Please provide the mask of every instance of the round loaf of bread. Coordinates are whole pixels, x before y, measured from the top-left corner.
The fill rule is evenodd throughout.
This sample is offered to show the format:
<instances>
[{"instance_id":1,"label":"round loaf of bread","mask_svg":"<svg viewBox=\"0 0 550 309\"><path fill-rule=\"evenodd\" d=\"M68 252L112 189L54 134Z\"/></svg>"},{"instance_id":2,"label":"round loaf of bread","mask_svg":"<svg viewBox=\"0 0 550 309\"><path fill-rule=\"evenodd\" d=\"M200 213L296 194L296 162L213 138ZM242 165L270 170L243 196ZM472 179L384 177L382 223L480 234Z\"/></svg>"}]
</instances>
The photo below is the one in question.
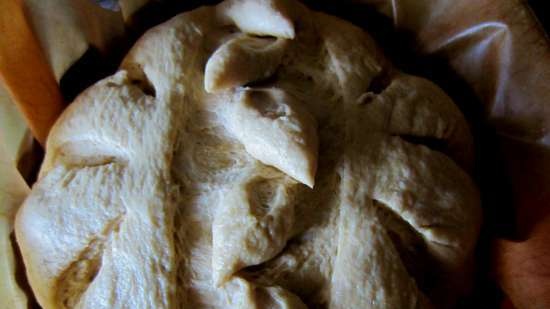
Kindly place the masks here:
<instances>
[{"instance_id":1,"label":"round loaf of bread","mask_svg":"<svg viewBox=\"0 0 550 309\"><path fill-rule=\"evenodd\" d=\"M383 56L367 33L347 22L312 10L295 1L255 0L230 0L184 13L148 31L129 52L117 72L85 90L61 116L50 133L39 179L17 215L15 229L30 284L42 308L259 308L424 308L449 306L458 295L477 237L481 218L478 192L467 173L472 164L472 141L467 123L450 98L431 82L399 72Z\"/></svg>"}]
</instances>

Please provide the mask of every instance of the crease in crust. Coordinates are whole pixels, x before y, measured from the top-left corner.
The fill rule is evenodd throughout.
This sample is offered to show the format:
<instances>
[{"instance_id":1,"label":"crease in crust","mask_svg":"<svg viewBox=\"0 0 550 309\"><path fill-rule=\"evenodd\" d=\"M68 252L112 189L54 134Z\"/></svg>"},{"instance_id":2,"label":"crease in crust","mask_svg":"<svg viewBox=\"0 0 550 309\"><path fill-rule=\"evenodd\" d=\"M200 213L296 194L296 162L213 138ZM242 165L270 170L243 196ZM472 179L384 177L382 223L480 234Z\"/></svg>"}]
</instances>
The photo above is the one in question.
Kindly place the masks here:
<instances>
[{"instance_id":1,"label":"crease in crust","mask_svg":"<svg viewBox=\"0 0 550 309\"><path fill-rule=\"evenodd\" d=\"M82 251L78 256L59 276L56 283L57 289L56 294L57 303L62 305L63 308L74 308L78 305L80 298L84 293L99 271L101 264L101 257L106 243L108 243L112 233L117 233L121 222L122 222L124 215L121 215L107 223L103 232L90 240L89 244Z\"/></svg>"},{"instance_id":2,"label":"crease in crust","mask_svg":"<svg viewBox=\"0 0 550 309\"><path fill-rule=\"evenodd\" d=\"M272 286L264 287L251 283L244 279L239 277L235 277L224 286L224 293L225 293L228 305L232 308L239 309L255 308L286 309L307 309L306 305L300 300L300 298L287 290L277 286Z\"/></svg>"},{"instance_id":3,"label":"crease in crust","mask_svg":"<svg viewBox=\"0 0 550 309\"><path fill-rule=\"evenodd\" d=\"M211 55L206 64L204 76L204 88L209 93L214 93L248 84L259 80L263 80L273 75L281 63L288 40L279 38L277 39L258 37L254 37L244 34L238 34L223 44Z\"/></svg>"},{"instance_id":4,"label":"crease in crust","mask_svg":"<svg viewBox=\"0 0 550 309\"><path fill-rule=\"evenodd\" d=\"M430 149L444 153L452 159L466 171L471 172L473 159L473 144L469 126L458 108L452 101L441 89L431 82L425 79L398 72L393 72L389 81L382 82L385 86L377 93L369 92L362 94L358 100L358 104L386 105L388 110L385 119L384 128L390 135L397 136L410 143L426 146ZM370 106L366 110L378 108Z\"/></svg>"},{"instance_id":5,"label":"crease in crust","mask_svg":"<svg viewBox=\"0 0 550 309\"><path fill-rule=\"evenodd\" d=\"M270 179L259 176L250 179L243 184L239 184L234 188L220 192L224 196L220 200L213 223L213 241L212 264L214 282L219 286L229 280L234 273L248 266L260 264L270 259L281 251L285 246L291 234L291 228L294 224L294 206L292 182L274 178Z\"/></svg>"}]
</instances>

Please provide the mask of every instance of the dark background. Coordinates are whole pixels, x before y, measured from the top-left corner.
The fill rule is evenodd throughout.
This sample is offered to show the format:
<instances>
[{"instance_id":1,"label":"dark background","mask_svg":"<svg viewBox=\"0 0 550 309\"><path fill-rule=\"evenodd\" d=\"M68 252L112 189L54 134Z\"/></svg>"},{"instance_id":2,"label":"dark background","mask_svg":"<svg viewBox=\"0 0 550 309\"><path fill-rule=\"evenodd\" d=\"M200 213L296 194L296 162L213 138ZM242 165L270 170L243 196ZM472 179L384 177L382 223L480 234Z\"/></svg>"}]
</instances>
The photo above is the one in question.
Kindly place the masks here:
<instances>
[{"instance_id":1,"label":"dark background","mask_svg":"<svg viewBox=\"0 0 550 309\"><path fill-rule=\"evenodd\" d=\"M548 33L550 32L550 11L549 6L550 2L547 0L529 0L528 2L532 9L535 14Z\"/></svg>"}]
</instances>

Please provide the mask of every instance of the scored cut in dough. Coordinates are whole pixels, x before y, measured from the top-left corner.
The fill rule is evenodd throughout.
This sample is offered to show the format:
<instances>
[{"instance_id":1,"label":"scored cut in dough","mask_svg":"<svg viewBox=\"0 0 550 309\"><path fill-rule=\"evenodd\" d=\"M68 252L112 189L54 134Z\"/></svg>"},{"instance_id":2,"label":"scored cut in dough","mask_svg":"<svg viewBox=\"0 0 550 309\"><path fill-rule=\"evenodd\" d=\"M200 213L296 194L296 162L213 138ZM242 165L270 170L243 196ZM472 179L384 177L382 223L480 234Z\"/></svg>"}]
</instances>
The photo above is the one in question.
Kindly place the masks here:
<instances>
[{"instance_id":1,"label":"scored cut in dough","mask_svg":"<svg viewBox=\"0 0 550 309\"><path fill-rule=\"evenodd\" d=\"M56 123L49 136L46 155L37 183L17 215L15 229L30 284L41 306L49 308L426 308L451 305L461 293L463 277L476 240L480 223L479 195L467 172L472 164L472 142L467 123L454 103L432 82L402 73L391 66L365 32L347 22L308 9L296 1L230 0L213 7L204 7L177 16L145 33L125 58L118 72L93 85L78 97Z\"/></svg>"}]
</instances>

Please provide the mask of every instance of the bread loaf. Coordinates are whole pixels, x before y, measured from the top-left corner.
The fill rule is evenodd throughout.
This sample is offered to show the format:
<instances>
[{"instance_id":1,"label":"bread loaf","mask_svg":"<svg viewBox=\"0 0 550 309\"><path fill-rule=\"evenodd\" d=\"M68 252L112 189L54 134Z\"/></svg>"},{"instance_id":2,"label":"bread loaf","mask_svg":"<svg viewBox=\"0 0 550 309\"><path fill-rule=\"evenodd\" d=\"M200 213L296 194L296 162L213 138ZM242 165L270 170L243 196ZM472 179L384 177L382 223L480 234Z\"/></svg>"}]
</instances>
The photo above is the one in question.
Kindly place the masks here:
<instances>
[{"instance_id":1,"label":"bread loaf","mask_svg":"<svg viewBox=\"0 0 550 309\"><path fill-rule=\"evenodd\" d=\"M448 305L456 296L461 276L473 251L480 224L479 195L467 172L472 163L472 142L467 124L455 104L434 83L398 71L386 60L371 38L362 30L342 20L309 9L295 1L255 0L227 0L216 6L204 7L182 14L146 32L126 56L118 72L87 89L65 111L51 131L39 180L16 217L16 234L32 289L43 308L425 308Z\"/></svg>"}]
</instances>

